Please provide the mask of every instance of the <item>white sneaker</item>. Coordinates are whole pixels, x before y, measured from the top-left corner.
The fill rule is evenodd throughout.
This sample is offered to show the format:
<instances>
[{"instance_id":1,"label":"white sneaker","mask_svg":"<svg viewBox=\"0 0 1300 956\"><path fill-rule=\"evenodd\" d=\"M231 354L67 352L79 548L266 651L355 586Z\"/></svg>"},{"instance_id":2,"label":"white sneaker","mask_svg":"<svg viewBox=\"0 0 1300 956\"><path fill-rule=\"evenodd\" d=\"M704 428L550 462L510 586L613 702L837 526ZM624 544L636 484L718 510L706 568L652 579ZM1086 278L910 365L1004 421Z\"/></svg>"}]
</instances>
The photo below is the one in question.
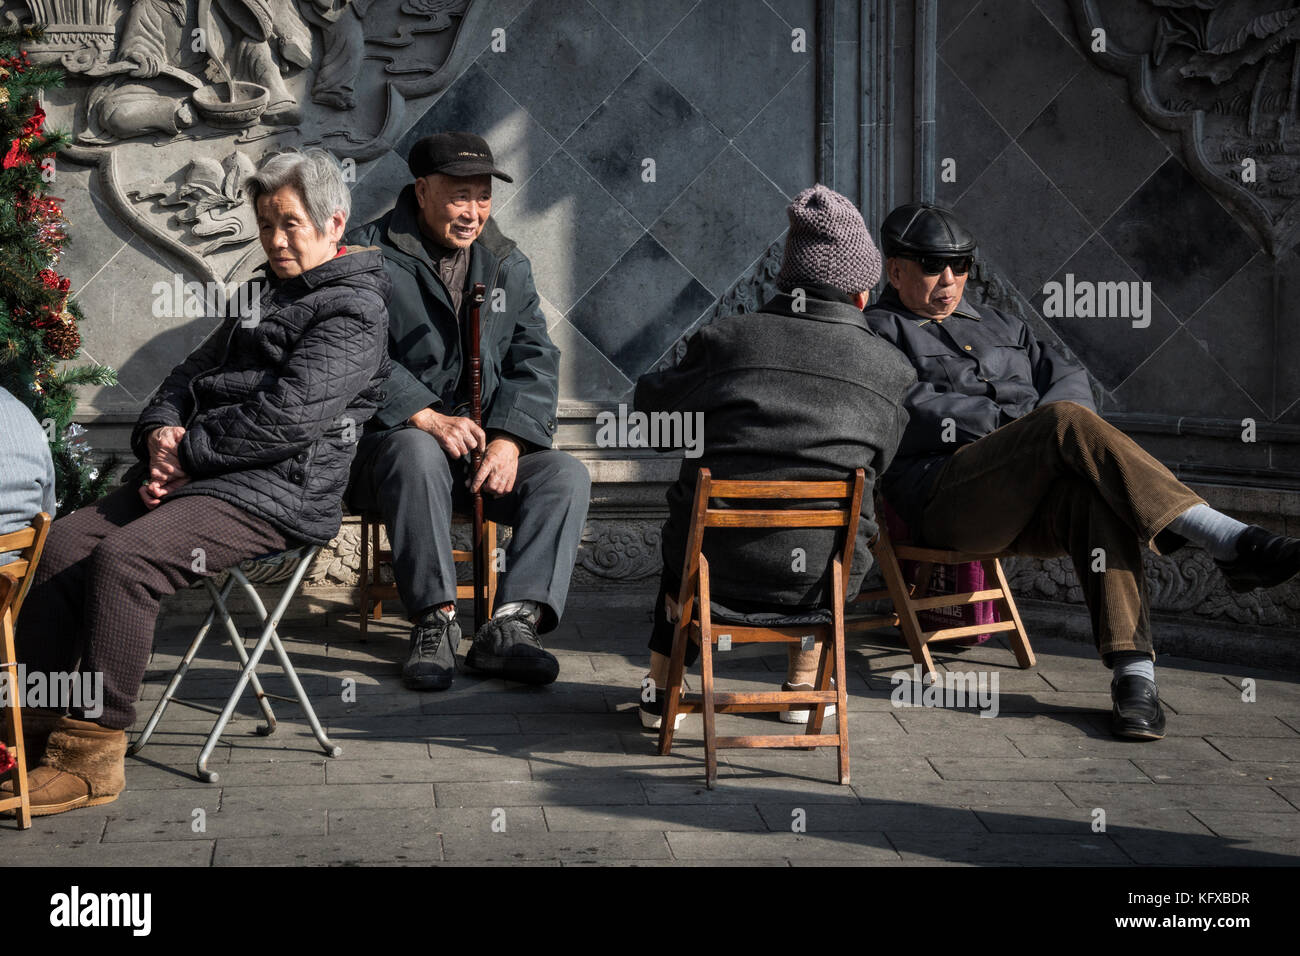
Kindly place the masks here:
<instances>
[{"instance_id":1,"label":"white sneaker","mask_svg":"<svg viewBox=\"0 0 1300 956\"><path fill-rule=\"evenodd\" d=\"M662 698L656 694L656 699L652 704L641 700L638 710L642 727L648 730L659 730L662 725L662 711L663 707ZM680 711L676 716L673 731L680 729L684 720L688 715Z\"/></svg>"},{"instance_id":2,"label":"white sneaker","mask_svg":"<svg viewBox=\"0 0 1300 956\"><path fill-rule=\"evenodd\" d=\"M640 701L638 710L642 728L648 730L660 730L662 723L663 701L667 693L665 689L656 687L653 702ZM673 731L680 729L687 714L680 711L676 716ZM689 691L689 687L684 678L682 691ZM648 674L643 680L642 688L647 686L646 682L650 679Z\"/></svg>"},{"instance_id":3,"label":"white sneaker","mask_svg":"<svg viewBox=\"0 0 1300 956\"><path fill-rule=\"evenodd\" d=\"M784 723L797 724L806 724L811 716L811 710L788 710L778 712L779 720ZM815 689L812 684L792 684L786 681L782 686L783 691L811 691ZM823 718L830 718L835 716L837 709L837 704L831 703L826 705ZM836 685L834 679L832 679L832 690Z\"/></svg>"}]
</instances>

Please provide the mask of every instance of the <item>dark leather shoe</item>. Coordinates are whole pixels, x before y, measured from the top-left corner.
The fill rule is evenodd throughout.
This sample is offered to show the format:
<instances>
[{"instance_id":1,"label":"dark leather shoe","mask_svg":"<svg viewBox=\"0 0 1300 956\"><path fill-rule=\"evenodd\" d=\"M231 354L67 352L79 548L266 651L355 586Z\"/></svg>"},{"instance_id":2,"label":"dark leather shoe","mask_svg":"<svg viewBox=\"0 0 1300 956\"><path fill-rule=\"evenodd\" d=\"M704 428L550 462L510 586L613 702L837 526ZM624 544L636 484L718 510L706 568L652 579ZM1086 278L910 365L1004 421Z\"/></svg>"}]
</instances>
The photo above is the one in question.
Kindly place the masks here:
<instances>
[{"instance_id":1,"label":"dark leather shoe","mask_svg":"<svg viewBox=\"0 0 1300 956\"><path fill-rule=\"evenodd\" d=\"M444 690L451 687L455 673L455 652L461 636L461 630L455 619L445 620L435 611L426 614L411 630L409 656L402 669L403 683L407 688L417 690Z\"/></svg>"},{"instance_id":2,"label":"dark leather shoe","mask_svg":"<svg viewBox=\"0 0 1300 956\"><path fill-rule=\"evenodd\" d=\"M559 666L555 657L544 650L531 617L526 614L513 614L489 620L479 631L466 657L466 666L488 676L535 685L549 684L557 678Z\"/></svg>"},{"instance_id":3,"label":"dark leather shoe","mask_svg":"<svg viewBox=\"0 0 1300 956\"><path fill-rule=\"evenodd\" d=\"M1300 571L1300 539L1276 535L1261 527L1252 525L1243 532L1237 541L1238 557L1231 561L1215 561L1228 586L1233 592L1245 592L1259 588L1273 587L1286 581Z\"/></svg>"},{"instance_id":4,"label":"dark leather shoe","mask_svg":"<svg viewBox=\"0 0 1300 956\"><path fill-rule=\"evenodd\" d=\"M1165 734L1165 716L1159 700L1157 688L1154 682L1142 676L1123 676L1112 687L1113 708L1112 713L1112 734L1120 737L1145 740L1154 740L1163 738Z\"/></svg>"}]
</instances>

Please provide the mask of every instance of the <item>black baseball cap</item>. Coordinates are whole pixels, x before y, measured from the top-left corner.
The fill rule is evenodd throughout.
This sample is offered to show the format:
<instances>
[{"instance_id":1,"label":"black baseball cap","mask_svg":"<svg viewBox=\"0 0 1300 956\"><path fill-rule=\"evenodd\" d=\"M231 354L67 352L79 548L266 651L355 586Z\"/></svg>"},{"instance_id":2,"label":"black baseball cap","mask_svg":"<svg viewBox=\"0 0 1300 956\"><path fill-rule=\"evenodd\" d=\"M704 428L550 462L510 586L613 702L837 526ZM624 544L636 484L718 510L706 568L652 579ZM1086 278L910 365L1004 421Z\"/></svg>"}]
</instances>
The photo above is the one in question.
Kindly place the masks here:
<instances>
[{"instance_id":1,"label":"black baseball cap","mask_svg":"<svg viewBox=\"0 0 1300 956\"><path fill-rule=\"evenodd\" d=\"M444 132L423 137L413 146L408 156L408 166L416 179L437 173L453 176L464 177L489 174L511 184L514 179L495 166L493 157L487 143L483 138L469 132Z\"/></svg>"}]
</instances>

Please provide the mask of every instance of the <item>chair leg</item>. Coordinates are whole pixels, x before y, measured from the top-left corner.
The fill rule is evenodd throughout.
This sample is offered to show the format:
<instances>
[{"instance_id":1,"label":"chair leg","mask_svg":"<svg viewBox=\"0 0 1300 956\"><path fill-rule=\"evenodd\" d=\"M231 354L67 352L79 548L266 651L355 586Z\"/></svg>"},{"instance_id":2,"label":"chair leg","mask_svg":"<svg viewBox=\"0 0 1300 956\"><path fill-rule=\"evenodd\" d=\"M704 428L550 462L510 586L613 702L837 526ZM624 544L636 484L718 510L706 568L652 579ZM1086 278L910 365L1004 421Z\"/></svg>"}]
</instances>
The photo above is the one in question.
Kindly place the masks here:
<instances>
[{"instance_id":1,"label":"chair leg","mask_svg":"<svg viewBox=\"0 0 1300 956\"><path fill-rule=\"evenodd\" d=\"M1017 608L1003 568L1000 560L983 561L986 576L992 576L997 582L1002 594L1000 601L1004 610L1015 624L1015 630L1010 633L1010 641L1019 666L1023 669L1035 666L1036 659L1028 640L1027 634Z\"/></svg>"},{"instance_id":2,"label":"chair leg","mask_svg":"<svg viewBox=\"0 0 1300 956\"><path fill-rule=\"evenodd\" d=\"M714 701L712 657L712 640L711 627L702 619L701 650L701 690L706 762L706 788L713 789L716 781L717 773L717 752ZM707 604L701 609L707 617Z\"/></svg>"},{"instance_id":3,"label":"chair leg","mask_svg":"<svg viewBox=\"0 0 1300 956\"><path fill-rule=\"evenodd\" d=\"M830 689L835 664L834 647L832 642L827 639L823 639L819 641L821 648L819 658L815 688L820 691ZM812 706L808 723L805 730L806 734L815 735L821 733L825 715L825 705L817 704ZM804 749L812 750L817 748L809 747Z\"/></svg>"},{"instance_id":4,"label":"chair leg","mask_svg":"<svg viewBox=\"0 0 1300 956\"><path fill-rule=\"evenodd\" d=\"M713 643L708 562L701 554L699 573L699 614L701 638L702 705L706 759L706 787L713 790L717 775L717 752L713 681Z\"/></svg>"},{"instance_id":5,"label":"chair leg","mask_svg":"<svg viewBox=\"0 0 1300 956\"><path fill-rule=\"evenodd\" d=\"M277 631L278 624L291 599L297 592L314 556L314 552L302 560L284 591L273 615L268 621L266 611L256 591L237 568L232 573L238 575L240 582L266 624L264 635L268 636L288 680L297 697L315 737L328 756L339 756L342 750L328 739L290 659L284 648ZM251 673L250 682L257 686L256 673Z\"/></svg>"},{"instance_id":6,"label":"chair leg","mask_svg":"<svg viewBox=\"0 0 1300 956\"><path fill-rule=\"evenodd\" d=\"M128 749L128 755L136 755L147 745L199 651L220 608L224 613L225 609L224 601L229 595L234 583L233 578L228 578L219 593L206 578L205 583L213 600L204 622L193 639L182 660L173 674L141 733ZM227 613L226 620L230 620Z\"/></svg>"},{"instance_id":7,"label":"chair leg","mask_svg":"<svg viewBox=\"0 0 1300 956\"><path fill-rule=\"evenodd\" d=\"M675 631L669 666L668 683L661 711L661 726L658 752L661 756L670 754L684 678L684 657L686 644L689 638L689 621L680 618Z\"/></svg>"},{"instance_id":8,"label":"chair leg","mask_svg":"<svg viewBox=\"0 0 1300 956\"><path fill-rule=\"evenodd\" d=\"M936 672L930 652L923 638L923 630L910 601L911 591L903 575L897 559L891 548L880 548L877 554L877 559L899 618L899 626L907 643L914 662L921 665L924 679L929 682L935 680Z\"/></svg>"},{"instance_id":9,"label":"chair leg","mask_svg":"<svg viewBox=\"0 0 1300 956\"><path fill-rule=\"evenodd\" d=\"M496 553L498 545L496 522L486 521L484 532L484 553L483 558L487 570L486 577L486 587L485 610L486 617L490 619L496 607L496 595L498 583L498 573L496 565Z\"/></svg>"},{"instance_id":10,"label":"chair leg","mask_svg":"<svg viewBox=\"0 0 1300 956\"><path fill-rule=\"evenodd\" d=\"M835 666L835 684L837 691L837 730L839 739L837 748L839 779L840 785L847 785L850 781L847 698L847 675L845 655L845 628L843 611L845 594L844 576L845 570L837 564L833 578L833 635Z\"/></svg>"},{"instance_id":11,"label":"chair leg","mask_svg":"<svg viewBox=\"0 0 1300 956\"><path fill-rule=\"evenodd\" d=\"M219 597L210 583L205 581L227 633L229 641L239 659L241 666L246 666L249 660L244 637L236 626L223 599ZM257 675L254 671L249 678L257 702L266 721L255 729L260 736L268 736L274 733L279 725L270 702L270 697L263 688ZM253 601L264 619L266 613L260 606L260 600L254 592ZM236 579L232 572L227 582L233 584Z\"/></svg>"},{"instance_id":12,"label":"chair leg","mask_svg":"<svg viewBox=\"0 0 1300 956\"><path fill-rule=\"evenodd\" d=\"M252 585L237 567L229 569L231 576L236 579L249 597L263 623L262 631L241 672L235 687L205 743L197 762L197 774L200 779L210 783L218 782L220 775L207 769L207 764L244 691L250 682L268 646L273 646L306 714L315 736L328 756L341 755L341 750L326 737L283 647L276 630L288 605L297 591L317 550L313 548L304 557L283 592L273 612L268 615L266 609Z\"/></svg>"},{"instance_id":13,"label":"chair leg","mask_svg":"<svg viewBox=\"0 0 1300 956\"><path fill-rule=\"evenodd\" d=\"M370 528L370 523L363 518L361 523L360 538L360 552L358 608L360 624L360 639L363 643L367 641L368 618L370 611L369 602L370 572L370 559L371 551L369 538Z\"/></svg>"},{"instance_id":14,"label":"chair leg","mask_svg":"<svg viewBox=\"0 0 1300 956\"><path fill-rule=\"evenodd\" d=\"M13 615L7 606L0 623L3 639L0 643L0 661L7 677L10 701L8 707L12 741L2 741L14 748L12 756L15 761L13 773L14 793L18 801L16 809L19 829L23 830L30 829L32 824L29 789L26 765L28 757L21 716L20 697L13 627Z\"/></svg>"}]
</instances>

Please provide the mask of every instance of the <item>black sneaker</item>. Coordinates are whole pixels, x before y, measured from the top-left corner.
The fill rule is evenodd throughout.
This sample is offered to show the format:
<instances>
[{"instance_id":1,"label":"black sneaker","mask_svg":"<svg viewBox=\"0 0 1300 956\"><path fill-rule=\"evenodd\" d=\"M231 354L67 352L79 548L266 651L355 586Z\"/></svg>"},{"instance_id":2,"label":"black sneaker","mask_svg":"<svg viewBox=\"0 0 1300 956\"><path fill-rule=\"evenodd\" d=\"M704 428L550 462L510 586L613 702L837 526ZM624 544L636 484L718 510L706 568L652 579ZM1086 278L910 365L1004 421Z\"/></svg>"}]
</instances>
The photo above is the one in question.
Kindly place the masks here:
<instances>
[{"instance_id":1,"label":"black sneaker","mask_svg":"<svg viewBox=\"0 0 1300 956\"><path fill-rule=\"evenodd\" d=\"M529 614L519 613L491 619L479 631L466 657L466 666L488 676L529 684L544 685L556 680L559 668L557 659L544 649L537 634L536 625Z\"/></svg>"},{"instance_id":2,"label":"black sneaker","mask_svg":"<svg viewBox=\"0 0 1300 956\"><path fill-rule=\"evenodd\" d=\"M1113 709L1112 714L1112 732L1115 736L1135 739L1150 740L1162 739L1165 735L1165 716L1159 700L1156 685L1153 681L1138 675L1121 676L1112 686Z\"/></svg>"},{"instance_id":3,"label":"black sneaker","mask_svg":"<svg viewBox=\"0 0 1300 956\"><path fill-rule=\"evenodd\" d=\"M455 652L461 636L461 631L456 619L447 617L442 611L429 611L411 630L409 656L402 669L403 683L407 688L417 690L444 690L451 687L455 673Z\"/></svg>"},{"instance_id":4,"label":"black sneaker","mask_svg":"<svg viewBox=\"0 0 1300 956\"><path fill-rule=\"evenodd\" d=\"M1230 561L1215 561L1229 589L1238 593L1279 585L1300 571L1300 539L1277 535L1252 524L1241 534L1237 541L1238 557Z\"/></svg>"}]
</instances>

